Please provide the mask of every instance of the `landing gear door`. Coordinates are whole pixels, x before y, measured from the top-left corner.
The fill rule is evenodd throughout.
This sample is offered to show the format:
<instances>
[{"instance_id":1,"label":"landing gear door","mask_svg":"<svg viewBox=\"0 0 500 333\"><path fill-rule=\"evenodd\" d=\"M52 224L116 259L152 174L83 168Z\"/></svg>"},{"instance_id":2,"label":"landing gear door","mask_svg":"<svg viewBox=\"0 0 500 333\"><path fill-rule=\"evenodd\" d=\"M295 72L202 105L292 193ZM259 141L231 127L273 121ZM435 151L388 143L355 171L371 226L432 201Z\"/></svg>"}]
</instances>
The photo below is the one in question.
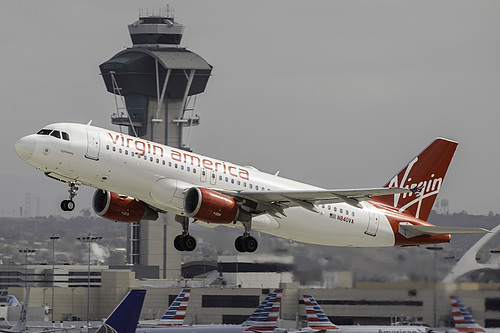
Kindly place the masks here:
<instances>
[{"instance_id":1,"label":"landing gear door","mask_svg":"<svg viewBox=\"0 0 500 333\"><path fill-rule=\"evenodd\" d=\"M379 226L380 221L380 217L378 213L373 212L369 212L369 217L368 226L365 232L365 234L369 235L370 236L376 236L377 231Z\"/></svg>"},{"instance_id":2,"label":"landing gear door","mask_svg":"<svg viewBox=\"0 0 500 333\"><path fill-rule=\"evenodd\" d=\"M100 141L99 136L99 132L96 131L91 129L87 129L87 150L85 156L87 158L98 161L99 157Z\"/></svg>"}]
</instances>

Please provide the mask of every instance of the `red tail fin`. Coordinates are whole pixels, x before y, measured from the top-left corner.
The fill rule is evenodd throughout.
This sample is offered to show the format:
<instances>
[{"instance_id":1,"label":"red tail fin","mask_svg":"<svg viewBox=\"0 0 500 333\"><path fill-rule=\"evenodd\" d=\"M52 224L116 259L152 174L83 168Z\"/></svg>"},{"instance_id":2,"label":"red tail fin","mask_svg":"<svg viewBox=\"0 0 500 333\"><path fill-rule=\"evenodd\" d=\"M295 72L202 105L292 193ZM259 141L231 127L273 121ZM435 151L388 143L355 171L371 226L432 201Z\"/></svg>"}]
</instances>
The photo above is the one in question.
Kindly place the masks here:
<instances>
[{"instance_id":1,"label":"red tail fin","mask_svg":"<svg viewBox=\"0 0 500 333\"><path fill-rule=\"evenodd\" d=\"M441 138L437 138L417 156L413 159L396 175L384 186L389 187L418 188L420 193L398 194L378 197L374 200L399 208L400 212L404 211L422 220L426 221L430 213L458 144L453 141Z\"/></svg>"}]
</instances>

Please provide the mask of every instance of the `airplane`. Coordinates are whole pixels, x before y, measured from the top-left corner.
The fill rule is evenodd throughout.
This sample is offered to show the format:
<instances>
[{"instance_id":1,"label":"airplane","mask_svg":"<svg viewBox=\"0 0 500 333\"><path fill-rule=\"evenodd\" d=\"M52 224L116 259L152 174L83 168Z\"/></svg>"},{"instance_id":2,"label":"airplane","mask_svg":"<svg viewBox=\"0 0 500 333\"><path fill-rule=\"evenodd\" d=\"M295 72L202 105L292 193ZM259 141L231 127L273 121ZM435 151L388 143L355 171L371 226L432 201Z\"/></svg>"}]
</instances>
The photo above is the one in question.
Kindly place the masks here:
<instances>
[{"instance_id":1,"label":"airplane","mask_svg":"<svg viewBox=\"0 0 500 333\"><path fill-rule=\"evenodd\" d=\"M346 325L338 326L332 323L312 295L303 295L306 311L308 323L308 327L303 328L300 332L321 333L426 333L426 326L406 325L375 326L373 325Z\"/></svg>"},{"instance_id":2,"label":"airplane","mask_svg":"<svg viewBox=\"0 0 500 333\"><path fill-rule=\"evenodd\" d=\"M470 313L467 308L458 296L451 295L450 298L449 296L452 309L452 313L455 326L454 329L448 331L458 332L462 333L463 332L469 333L476 332L495 333L499 333L500 329L485 328L479 325L474 319Z\"/></svg>"},{"instance_id":3,"label":"airplane","mask_svg":"<svg viewBox=\"0 0 500 333\"><path fill-rule=\"evenodd\" d=\"M276 289L274 292L269 294L249 318L244 322L238 325L229 325L225 324L217 325L192 325L156 327L146 327L140 324L135 333L219 333L237 333L252 332L256 333L263 332L270 332L279 333L284 332L284 330L277 327L277 323L279 311L281 305L282 289Z\"/></svg>"},{"instance_id":4,"label":"airplane","mask_svg":"<svg viewBox=\"0 0 500 333\"><path fill-rule=\"evenodd\" d=\"M134 289L129 292L95 333L135 333L144 300L146 294L146 290Z\"/></svg>"},{"instance_id":5,"label":"airplane","mask_svg":"<svg viewBox=\"0 0 500 333\"><path fill-rule=\"evenodd\" d=\"M300 242L330 246L369 247L408 246L425 244L448 243L454 233L486 233L486 229L463 227L439 227L426 222L458 144L451 140L437 138L433 142L381 188L328 190L259 171L252 167L245 167L94 126L89 124L59 123L48 125L35 134L28 135L18 140L15 145L16 152L24 160L51 178L67 183L69 187L69 200L61 201L63 211L72 211L76 205L73 200L81 184L96 188L91 204L97 215L114 221L131 223L143 220L156 220L159 213L170 212L176 214L176 221L182 225L184 231L174 239L174 247L180 251L193 251L196 247L196 239L189 234L190 217L195 223L210 227L222 225L245 230L235 239L235 249L240 252L255 252L259 242L249 233L253 230Z\"/></svg>"}]
</instances>

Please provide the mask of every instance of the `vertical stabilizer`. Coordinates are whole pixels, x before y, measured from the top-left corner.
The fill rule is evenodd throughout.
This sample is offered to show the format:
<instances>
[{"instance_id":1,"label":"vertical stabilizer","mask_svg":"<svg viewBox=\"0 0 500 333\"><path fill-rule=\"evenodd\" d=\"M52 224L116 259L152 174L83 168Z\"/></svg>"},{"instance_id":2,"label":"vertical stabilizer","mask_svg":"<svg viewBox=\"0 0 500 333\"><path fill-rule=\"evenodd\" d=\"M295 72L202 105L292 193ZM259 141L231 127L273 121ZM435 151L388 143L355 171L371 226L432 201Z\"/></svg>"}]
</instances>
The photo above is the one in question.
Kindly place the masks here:
<instances>
[{"instance_id":1,"label":"vertical stabilizer","mask_svg":"<svg viewBox=\"0 0 500 333\"><path fill-rule=\"evenodd\" d=\"M437 138L417 156L413 159L396 175L384 186L387 187L398 187L414 189L418 189L418 193L408 193L383 196L376 197L375 201L384 203L399 209L400 212L406 212L417 218L423 220L427 220L438 194L451 161L458 145L456 142L441 138Z\"/></svg>"},{"instance_id":2,"label":"vertical stabilizer","mask_svg":"<svg viewBox=\"0 0 500 333\"><path fill-rule=\"evenodd\" d=\"M277 328L278 322L277 324L281 303L282 293L282 289L276 289L273 293L269 294L266 298L247 321L242 325L246 325L250 326L244 331L257 332L272 331Z\"/></svg>"},{"instance_id":3,"label":"vertical stabilizer","mask_svg":"<svg viewBox=\"0 0 500 333\"><path fill-rule=\"evenodd\" d=\"M304 302L306 310L308 325L309 328L313 330L322 330L320 331L329 330L338 330L339 328L332 323L328 318L322 309L312 295L303 295Z\"/></svg>"},{"instance_id":4,"label":"vertical stabilizer","mask_svg":"<svg viewBox=\"0 0 500 333\"><path fill-rule=\"evenodd\" d=\"M104 323L95 333L135 333L145 296L147 290L131 290L114 310Z\"/></svg>"},{"instance_id":5,"label":"vertical stabilizer","mask_svg":"<svg viewBox=\"0 0 500 333\"><path fill-rule=\"evenodd\" d=\"M478 324L476 322L470 313L460 299L456 296L450 296L450 301L452 309L452 313L455 325L456 330L460 332L486 332L486 330Z\"/></svg>"},{"instance_id":6,"label":"vertical stabilizer","mask_svg":"<svg viewBox=\"0 0 500 333\"><path fill-rule=\"evenodd\" d=\"M26 331L27 313L28 308L29 304L30 288L30 284L27 284L27 285L23 302L21 308L18 322L11 328L7 331L12 332L22 332Z\"/></svg>"},{"instance_id":7,"label":"vertical stabilizer","mask_svg":"<svg viewBox=\"0 0 500 333\"><path fill-rule=\"evenodd\" d=\"M186 288L181 291L163 315L159 321L155 322L155 325L170 326L181 326L184 322L186 312L190 296L190 289Z\"/></svg>"}]
</instances>

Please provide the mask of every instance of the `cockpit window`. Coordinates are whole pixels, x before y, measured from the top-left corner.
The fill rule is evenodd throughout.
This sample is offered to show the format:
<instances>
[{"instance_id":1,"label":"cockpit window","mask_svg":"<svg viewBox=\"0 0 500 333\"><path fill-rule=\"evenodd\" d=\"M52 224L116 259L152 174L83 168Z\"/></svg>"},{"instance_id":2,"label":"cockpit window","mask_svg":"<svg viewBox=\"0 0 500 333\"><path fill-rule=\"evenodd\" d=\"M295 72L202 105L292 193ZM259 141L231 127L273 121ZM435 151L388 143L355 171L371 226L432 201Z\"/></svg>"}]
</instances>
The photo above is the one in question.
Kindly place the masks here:
<instances>
[{"instance_id":1,"label":"cockpit window","mask_svg":"<svg viewBox=\"0 0 500 333\"><path fill-rule=\"evenodd\" d=\"M68 133L59 131L59 130L46 129L42 129L36 134L41 135L49 135L60 139L61 138L67 141L69 141L70 140L69 135Z\"/></svg>"},{"instance_id":2,"label":"cockpit window","mask_svg":"<svg viewBox=\"0 0 500 333\"><path fill-rule=\"evenodd\" d=\"M48 135L53 131L50 129L42 129L36 134L43 135Z\"/></svg>"}]
</instances>

